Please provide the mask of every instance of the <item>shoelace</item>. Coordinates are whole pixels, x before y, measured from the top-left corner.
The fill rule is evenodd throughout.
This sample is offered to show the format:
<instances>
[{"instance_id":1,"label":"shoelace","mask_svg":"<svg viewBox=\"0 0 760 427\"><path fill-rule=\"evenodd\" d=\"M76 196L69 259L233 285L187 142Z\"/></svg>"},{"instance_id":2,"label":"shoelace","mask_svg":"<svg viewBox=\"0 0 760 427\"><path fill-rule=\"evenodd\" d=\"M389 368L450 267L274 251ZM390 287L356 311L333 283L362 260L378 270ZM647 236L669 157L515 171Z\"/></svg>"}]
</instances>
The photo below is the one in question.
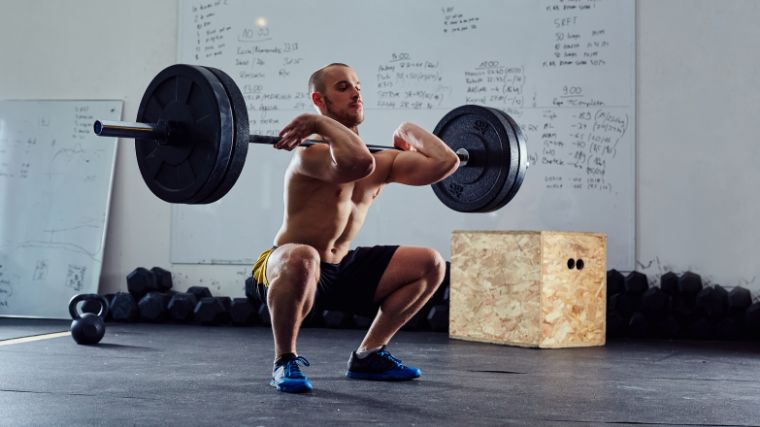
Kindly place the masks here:
<instances>
[{"instance_id":1,"label":"shoelace","mask_svg":"<svg viewBox=\"0 0 760 427\"><path fill-rule=\"evenodd\" d=\"M396 364L399 368L403 368L405 367L401 361L393 356L392 354L387 351L378 351L378 356L383 357L390 360Z\"/></svg>"},{"instance_id":2,"label":"shoelace","mask_svg":"<svg viewBox=\"0 0 760 427\"><path fill-rule=\"evenodd\" d=\"M297 356L297 357L286 362L285 367L285 377L300 377L304 376L300 369L299 363L300 364L307 367L311 365L310 364L307 359L302 356Z\"/></svg>"}]
</instances>

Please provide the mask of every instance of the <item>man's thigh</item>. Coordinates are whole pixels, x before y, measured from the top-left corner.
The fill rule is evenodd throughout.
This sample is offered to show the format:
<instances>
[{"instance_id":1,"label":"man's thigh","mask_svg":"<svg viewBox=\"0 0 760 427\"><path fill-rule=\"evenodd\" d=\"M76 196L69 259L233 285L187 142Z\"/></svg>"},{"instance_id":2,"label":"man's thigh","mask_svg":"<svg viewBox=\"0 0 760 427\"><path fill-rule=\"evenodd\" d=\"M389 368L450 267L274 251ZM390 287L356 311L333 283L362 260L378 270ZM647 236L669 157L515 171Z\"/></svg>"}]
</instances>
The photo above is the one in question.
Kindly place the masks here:
<instances>
[{"instance_id":1,"label":"man's thigh","mask_svg":"<svg viewBox=\"0 0 760 427\"><path fill-rule=\"evenodd\" d=\"M430 273L442 259L439 253L434 249L422 247L404 246L400 246L391 259L380 280L374 296L375 301L382 301L396 290L406 285L414 282L424 277Z\"/></svg>"},{"instance_id":2,"label":"man's thigh","mask_svg":"<svg viewBox=\"0 0 760 427\"><path fill-rule=\"evenodd\" d=\"M364 315L371 316L378 310L379 304L375 298L376 290L391 260L394 256L399 246L376 246L372 247L359 247L352 251L340 262L338 275L334 276L323 271L323 276L318 286L317 297L318 304L333 309L338 309Z\"/></svg>"}]
</instances>

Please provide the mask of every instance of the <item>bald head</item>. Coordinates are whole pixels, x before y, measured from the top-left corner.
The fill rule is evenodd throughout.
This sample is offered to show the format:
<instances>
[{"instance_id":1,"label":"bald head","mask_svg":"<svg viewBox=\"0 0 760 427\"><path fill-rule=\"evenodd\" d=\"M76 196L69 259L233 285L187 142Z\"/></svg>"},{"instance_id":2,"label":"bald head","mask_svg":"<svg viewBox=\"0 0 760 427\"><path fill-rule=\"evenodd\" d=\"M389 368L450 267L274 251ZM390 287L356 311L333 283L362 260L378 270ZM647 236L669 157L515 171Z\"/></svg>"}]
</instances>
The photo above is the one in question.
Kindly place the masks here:
<instances>
[{"instance_id":1,"label":"bald head","mask_svg":"<svg viewBox=\"0 0 760 427\"><path fill-rule=\"evenodd\" d=\"M315 92L322 94L325 92L325 82L324 78L327 70L331 69L333 67L341 67L350 68L349 66L343 63L332 63L317 70L310 76L308 84L308 88L310 93Z\"/></svg>"}]
</instances>

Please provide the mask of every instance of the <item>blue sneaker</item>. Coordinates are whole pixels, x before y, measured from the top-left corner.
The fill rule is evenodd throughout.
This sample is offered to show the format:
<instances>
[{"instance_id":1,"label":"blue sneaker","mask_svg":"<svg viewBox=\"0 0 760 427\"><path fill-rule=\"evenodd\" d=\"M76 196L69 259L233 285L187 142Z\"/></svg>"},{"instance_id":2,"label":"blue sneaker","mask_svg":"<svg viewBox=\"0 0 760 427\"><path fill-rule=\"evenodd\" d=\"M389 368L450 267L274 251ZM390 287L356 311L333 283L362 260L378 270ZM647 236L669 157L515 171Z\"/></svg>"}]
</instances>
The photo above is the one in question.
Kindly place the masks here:
<instances>
[{"instance_id":1,"label":"blue sneaker","mask_svg":"<svg viewBox=\"0 0 760 427\"><path fill-rule=\"evenodd\" d=\"M291 393L300 393L312 391L312 385L306 377L301 371L299 365L310 366L308 360L301 356L297 356L280 362L274 366L272 381L269 383L280 391Z\"/></svg>"},{"instance_id":2,"label":"blue sneaker","mask_svg":"<svg viewBox=\"0 0 760 427\"><path fill-rule=\"evenodd\" d=\"M421 376L421 372L418 368L405 366L401 361L390 354L383 345L381 349L373 353L362 359L357 356L356 352L352 352L351 356L348 362L348 369L346 373L347 377L355 379L391 381L399 381L410 380Z\"/></svg>"}]
</instances>

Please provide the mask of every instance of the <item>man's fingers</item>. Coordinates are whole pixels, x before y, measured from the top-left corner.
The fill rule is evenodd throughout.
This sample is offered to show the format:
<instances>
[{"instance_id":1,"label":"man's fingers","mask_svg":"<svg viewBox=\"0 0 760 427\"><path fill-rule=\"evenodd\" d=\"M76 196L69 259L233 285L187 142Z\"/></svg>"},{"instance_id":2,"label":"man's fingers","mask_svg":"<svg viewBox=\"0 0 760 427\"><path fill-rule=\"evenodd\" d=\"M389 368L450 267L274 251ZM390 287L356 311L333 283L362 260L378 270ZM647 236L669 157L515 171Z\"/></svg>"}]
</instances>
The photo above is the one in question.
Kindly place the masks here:
<instances>
[{"instance_id":1,"label":"man's fingers","mask_svg":"<svg viewBox=\"0 0 760 427\"><path fill-rule=\"evenodd\" d=\"M281 139L273 146L277 149L282 149L286 147L287 147L288 143L291 139L291 138L287 133L283 135L282 134Z\"/></svg>"}]
</instances>

